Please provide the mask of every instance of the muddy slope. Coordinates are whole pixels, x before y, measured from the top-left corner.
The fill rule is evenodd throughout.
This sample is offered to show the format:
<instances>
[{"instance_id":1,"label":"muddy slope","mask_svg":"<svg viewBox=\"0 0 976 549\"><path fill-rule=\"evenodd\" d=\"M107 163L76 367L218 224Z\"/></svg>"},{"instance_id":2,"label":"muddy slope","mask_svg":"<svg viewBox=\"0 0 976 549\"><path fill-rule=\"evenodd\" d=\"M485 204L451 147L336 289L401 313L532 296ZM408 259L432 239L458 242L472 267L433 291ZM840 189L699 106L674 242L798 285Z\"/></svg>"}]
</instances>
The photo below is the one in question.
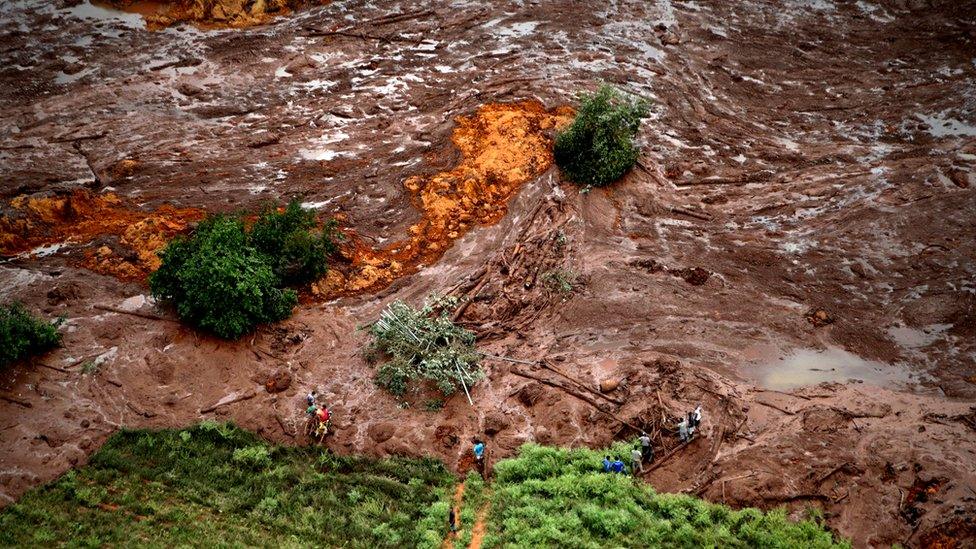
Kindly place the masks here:
<instances>
[{"instance_id":1,"label":"muddy slope","mask_svg":"<svg viewBox=\"0 0 976 549\"><path fill-rule=\"evenodd\" d=\"M732 504L824 508L830 524L861 546L971 539L976 496L976 321L976 225L976 125L975 4L927 2L614 2L595 8L581 4L336 2L242 30L206 32L182 27L147 33L142 18L64 2L25 0L0 7L3 48L0 76L0 192L5 238L0 294L69 320L64 349L4 374L0 404L0 489L6 502L78 463L118 426L173 426L210 418L231 419L273 440L299 443L300 394L318 385L334 407L339 429L328 445L339 452L433 454L461 467L470 436L487 432L494 460L525 442L598 445L633 432L619 420L654 431L661 456L676 446L666 430L672 417L704 402L707 418L700 437L646 477L661 490L685 490ZM325 217L338 217L360 245L336 267L345 278L325 282L291 320L237 343L220 342L182 327L147 301L139 273L151 268L139 251L186 228L200 211L254 209L270 198L297 196ZM418 301L433 291L472 298L459 321L476 331L486 352L523 362L487 360L488 380L473 391L476 407L457 395L439 412L424 412L424 394L407 409L373 386L359 331L392 298ZM642 165L613 188L581 196L543 160L530 161L555 122L537 122L603 79L653 100L653 117L642 128ZM424 190L460 203L467 178L482 186L483 160L503 149L515 155L501 164L503 182L476 211L487 218L457 231L424 215ZM415 238L417 226L455 233L440 250L374 283L360 277L371 254ZM122 220L157 220L134 236L120 224L71 239L73 228L98 226L98 215L45 216L24 206L81 194ZM485 107L507 112L530 99L529 141L503 123L499 139L489 139L491 124L475 124L469 141L457 139ZM576 290L561 294L553 273L575 274ZM593 387L608 379L619 387L601 397ZM97 375L80 374L85 360L99 363Z\"/></svg>"}]
</instances>

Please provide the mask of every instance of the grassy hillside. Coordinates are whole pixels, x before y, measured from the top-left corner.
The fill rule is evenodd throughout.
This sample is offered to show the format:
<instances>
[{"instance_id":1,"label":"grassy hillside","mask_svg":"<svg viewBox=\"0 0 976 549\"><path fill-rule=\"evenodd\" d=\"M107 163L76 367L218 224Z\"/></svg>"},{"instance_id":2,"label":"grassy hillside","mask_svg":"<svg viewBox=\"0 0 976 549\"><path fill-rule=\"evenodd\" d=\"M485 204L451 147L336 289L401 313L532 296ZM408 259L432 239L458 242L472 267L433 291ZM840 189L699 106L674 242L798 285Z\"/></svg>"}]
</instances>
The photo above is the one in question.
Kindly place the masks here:
<instances>
[{"instance_id":1,"label":"grassy hillside","mask_svg":"<svg viewBox=\"0 0 976 549\"><path fill-rule=\"evenodd\" d=\"M850 546L845 542L839 542L814 521L791 522L782 510L765 513L756 509L734 510L685 495L656 494L650 486L624 475L604 474L599 469L603 453L585 449L568 450L529 444L523 447L518 457L500 462L496 466L484 547L507 546L640 547L792 547L821 548ZM627 446L619 446L612 454L626 456Z\"/></svg>"},{"instance_id":2,"label":"grassy hillside","mask_svg":"<svg viewBox=\"0 0 976 549\"><path fill-rule=\"evenodd\" d=\"M337 458L318 449L276 447L262 442L250 433L226 424L204 423L191 429L159 431L121 431L110 439L85 467L67 473L59 480L31 492L0 515L0 546L17 546L59 543L87 546L107 544L135 546L290 546L411 547L427 544L439 546L446 526L451 490L456 481L440 462L432 460Z\"/></svg>"},{"instance_id":3,"label":"grassy hillside","mask_svg":"<svg viewBox=\"0 0 976 549\"><path fill-rule=\"evenodd\" d=\"M89 464L25 495L18 503L0 512L0 546L72 545L77 546L266 546L439 547L447 532L447 516L456 481L440 462L428 459L373 459L336 457L317 448L291 448L272 446L233 426L207 422L186 430L119 431L93 456ZM484 546L687 546L833 547L836 540L813 521L791 523L782 512L764 513L754 509L735 511L690 497L660 494L626 476L599 473L601 453L588 450L567 450L526 445L518 457L497 463L494 482L487 486L472 476L466 483L458 542L468 542L477 515L486 516Z\"/></svg>"}]
</instances>

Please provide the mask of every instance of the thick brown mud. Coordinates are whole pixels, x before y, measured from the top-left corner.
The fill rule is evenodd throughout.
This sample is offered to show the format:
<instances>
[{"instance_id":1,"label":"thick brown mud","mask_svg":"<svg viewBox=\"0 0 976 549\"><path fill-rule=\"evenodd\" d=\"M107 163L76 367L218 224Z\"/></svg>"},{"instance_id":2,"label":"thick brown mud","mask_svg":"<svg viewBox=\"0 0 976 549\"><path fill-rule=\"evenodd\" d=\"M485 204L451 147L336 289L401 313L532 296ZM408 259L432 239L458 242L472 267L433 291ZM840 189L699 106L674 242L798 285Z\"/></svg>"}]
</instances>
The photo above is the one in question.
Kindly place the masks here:
<instances>
[{"instance_id":1,"label":"thick brown mud","mask_svg":"<svg viewBox=\"0 0 976 549\"><path fill-rule=\"evenodd\" d=\"M230 419L275 441L302 445L300 399L314 385L328 398L337 429L326 445L340 453L435 455L462 471L473 435L486 437L493 460L510 455L524 442L598 446L648 430L664 463L644 477L659 490L688 492L732 505L787 506L797 517L813 506L857 546L970 546L976 506L976 263L971 252L976 242L976 125L973 2L617 2L598 5L440 2L327 3L234 32L175 26L149 33L141 16L61 2L21 1L0 9L5 48L0 53L0 161L4 262L0 267L0 297L67 320L64 349L4 372L0 384L0 492L5 503L84 460L113 431L123 426L177 427L207 418ZM298 197L323 219L337 217L352 237L331 278L316 285L325 301L302 305L290 320L232 344L182 327L148 298L139 277L153 267L141 253L187 228L200 212L252 211L271 199ZM431 292L466 298L457 320L477 334L480 349L518 362L486 358L487 379L472 391L473 406L460 394L432 413L419 400L407 408L374 386L360 331L393 298L418 303ZM582 195L552 168L548 145L575 94L604 80L652 100L652 117L642 125L640 165L612 188ZM22 197L67 197L83 190L93 216L49 222ZM696 440L680 448L673 432L678 417L700 403L707 417ZM96 274L102 245L130 266L100 270L121 277ZM96 374L79 372L87 360L100 364ZM155 220L130 238L129 228Z\"/></svg>"}]
</instances>

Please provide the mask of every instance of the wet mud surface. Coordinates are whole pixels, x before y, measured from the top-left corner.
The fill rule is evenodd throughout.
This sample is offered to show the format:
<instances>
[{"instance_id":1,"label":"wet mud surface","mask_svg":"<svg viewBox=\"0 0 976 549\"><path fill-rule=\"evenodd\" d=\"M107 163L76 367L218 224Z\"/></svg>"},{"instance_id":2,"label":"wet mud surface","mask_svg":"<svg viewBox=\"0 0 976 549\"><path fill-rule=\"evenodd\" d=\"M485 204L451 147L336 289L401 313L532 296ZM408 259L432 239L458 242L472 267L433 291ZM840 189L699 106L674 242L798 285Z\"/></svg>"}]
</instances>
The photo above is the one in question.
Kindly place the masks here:
<instances>
[{"instance_id":1,"label":"wet mud surface","mask_svg":"<svg viewBox=\"0 0 976 549\"><path fill-rule=\"evenodd\" d=\"M230 419L275 441L300 444L301 396L313 385L326 395L338 429L326 444L337 452L431 454L460 469L472 435L486 435L493 460L511 454L522 442L601 445L645 427L667 461L644 477L660 490L685 491L728 504L824 508L828 524L860 546L972 544L976 499L976 225L976 63L976 6L970 2L616 2L580 9L579 3L335 2L234 31L175 26L149 33L141 16L65 2L20 1L0 6L3 49L0 73L0 186L2 253L0 296L67 319L64 349L3 373L0 391L0 492L5 502L77 464L120 426L177 426L207 418ZM270 199L294 197L342 226L352 238L331 277L316 284L292 319L232 344L185 329L146 297L152 250L208 212L254 210ZM392 298L418 302L432 292L469 298L458 320L477 333L484 352L521 361L485 360L488 378L472 392L474 408L459 394L431 413L417 394L407 409L373 385L360 331ZM614 187L581 195L552 168L547 146L576 93L603 80L653 100L652 117L641 127L641 165ZM681 449L672 433L676 417L702 403L707 414L699 437ZM98 362L97 374L80 373L85 361Z\"/></svg>"}]
</instances>

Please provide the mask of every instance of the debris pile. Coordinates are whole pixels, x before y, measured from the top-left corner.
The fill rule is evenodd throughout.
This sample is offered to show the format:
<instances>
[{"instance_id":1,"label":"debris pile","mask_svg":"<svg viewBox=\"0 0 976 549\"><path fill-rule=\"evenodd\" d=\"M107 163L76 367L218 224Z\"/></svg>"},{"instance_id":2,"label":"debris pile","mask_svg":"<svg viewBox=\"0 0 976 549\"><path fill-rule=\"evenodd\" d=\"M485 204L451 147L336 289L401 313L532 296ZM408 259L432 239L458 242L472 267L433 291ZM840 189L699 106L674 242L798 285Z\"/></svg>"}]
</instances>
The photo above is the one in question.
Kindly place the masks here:
<instances>
[{"instance_id":1,"label":"debris pile","mask_svg":"<svg viewBox=\"0 0 976 549\"><path fill-rule=\"evenodd\" d=\"M309 6L326 4L327 0L142 0L106 0L107 4L115 8L142 15L148 30L158 30L183 23L190 23L203 28L243 28L267 23L274 17L286 15L296 10Z\"/></svg>"},{"instance_id":2,"label":"debris pile","mask_svg":"<svg viewBox=\"0 0 976 549\"><path fill-rule=\"evenodd\" d=\"M451 140L461 153L461 160L453 169L428 176L417 176L407 179L403 185L413 194L413 203L422 213L421 219L409 228L409 237L379 249L368 247L353 235L345 253L351 264L351 271L341 277L336 271L313 286L313 293L325 296L349 295L379 290L395 280L437 260L453 242L475 225L490 225L500 220L506 213L508 201L523 185L548 169L553 163L551 148L553 129L569 123L572 111L564 107L548 110L537 100L508 104L487 104L471 116L459 117Z\"/></svg>"}]
</instances>

